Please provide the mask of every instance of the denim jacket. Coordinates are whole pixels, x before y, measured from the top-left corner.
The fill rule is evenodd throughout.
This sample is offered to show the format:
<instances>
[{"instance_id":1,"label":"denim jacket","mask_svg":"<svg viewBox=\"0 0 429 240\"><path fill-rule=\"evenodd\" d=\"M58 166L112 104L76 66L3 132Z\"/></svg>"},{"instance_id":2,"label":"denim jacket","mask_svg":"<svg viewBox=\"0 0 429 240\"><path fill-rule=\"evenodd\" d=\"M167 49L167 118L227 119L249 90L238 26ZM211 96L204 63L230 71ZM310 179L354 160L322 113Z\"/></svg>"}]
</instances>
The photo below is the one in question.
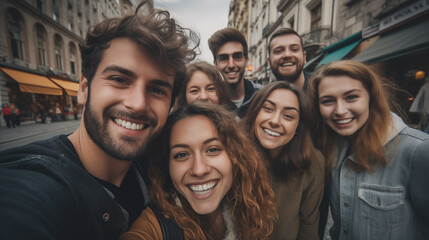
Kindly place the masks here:
<instances>
[{"instance_id":1,"label":"denim jacket","mask_svg":"<svg viewBox=\"0 0 429 240\"><path fill-rule=\"evenodd\" d=\"M332 239L356 239L360 240L367 239L381 240L386 239L429 239L429 143L429 135L417 130L407 127L403 121L397 116L392 113L393 123L393 128L385 144L386 156L388 162L386 166L374 166L372 171L356 172L348 166L347 161L354 161L354 155L346 156L349 146L346 139L337 142L331 189L331 208L334 224L330 231Z\"/></svg>"}]
</instances>

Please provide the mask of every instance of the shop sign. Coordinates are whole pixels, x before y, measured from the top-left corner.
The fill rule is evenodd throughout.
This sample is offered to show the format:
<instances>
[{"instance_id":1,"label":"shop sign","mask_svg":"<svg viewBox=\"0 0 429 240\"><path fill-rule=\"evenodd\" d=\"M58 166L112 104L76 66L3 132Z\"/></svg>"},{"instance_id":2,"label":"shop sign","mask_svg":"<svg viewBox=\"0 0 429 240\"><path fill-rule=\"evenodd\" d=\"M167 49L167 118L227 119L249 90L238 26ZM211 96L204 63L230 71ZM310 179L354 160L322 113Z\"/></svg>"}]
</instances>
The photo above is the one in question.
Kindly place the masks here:
<instances>
[{"instance_id":1,"label":"shop sign","mask_svg":"<svg viewBox=\"0 0 429 240\"><path fill-rule=\"evenodd\" d=\"M378 23L367 27L362 30L362 38L365 39L374 35L378 34L380 28L380 24Z\"/></svg>"},{"instance_id":2,"label":"shop sign","mask_svg":"<svg viewBox=\"0 0 429 240\"><path fill-rule=\"evenodd\" d=\"M421 0L413 3L403 8L402 9L391 14L381 20L379 30L381 31L388 28L393 26L408 19L421 13L425 11L429 10L429 0Z\"/></svg>"}]
</instances>

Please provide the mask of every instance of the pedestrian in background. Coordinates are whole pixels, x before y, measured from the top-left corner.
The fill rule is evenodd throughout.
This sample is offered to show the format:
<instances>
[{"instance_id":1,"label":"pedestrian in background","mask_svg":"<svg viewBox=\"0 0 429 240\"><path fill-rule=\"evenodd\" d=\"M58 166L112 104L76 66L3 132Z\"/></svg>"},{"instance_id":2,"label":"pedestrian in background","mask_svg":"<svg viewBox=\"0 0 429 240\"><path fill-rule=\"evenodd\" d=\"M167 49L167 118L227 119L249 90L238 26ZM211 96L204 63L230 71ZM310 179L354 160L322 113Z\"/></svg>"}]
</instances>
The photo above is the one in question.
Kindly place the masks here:
<instances>
[{"instance_id":1,"label":"pedestrian in background","mask_svg":"<svg viewBox=\"0 0 429 240\"><path fill-rule=\"evenodd\" d=\"M331 63L317 70L309 84L307 92L316 110L317 122L313 138L325 157L330 178L331 189L330 196L330 207L333 219L333 226L330 230L331 239L409 239L418 240L429 239L429 196L428 191L429 173L429 135L425 133L407 126L398 115L392 113L390 104L394 105L393 93L389 90L392 83L385 82L367 66L357 61L344 60Z\"/></svg>"},{"instance_id":2,"label":"pedestrian in background","mask_svg":"<svg viewBox=\"0 0 429 240\"><path fill-rule=\"evenodd\" d=\"M421 87L412 104L409 111L412 112L416 112L420 114L420 119L419 126L420 130L425 131L423 132L429 133L429 76L426 72L425 81L425 82L422 87Z\"/></svg>"},{"instance_id":3,"label":"pedestrian in background","mask_svg":"<svg viewBox=\"0 0 429 240\"><path fill-rule=\"evenodd\" d=\"M19 110L16 106L15 104L11 103L10 105L11 115L10 120L11 118L11 124L13 128L20 126L18 124L18 114L20 114ZM20 121L20 117L19 115L19 119Z\"/></svg>"},{"instance_id":4,"label":"pedestrian in background","mask_svg":"<svg viewBox=\"0 0 429 240\"><path fill-rule=\"evenodd\" d=\"M74 120L78 120L78 110L76 106L74 106L73 109Z\"/></svg>"},{"instance_id":5,"label":"pedestrian in background","mask_svg":"<svg viewBox=\"0 0 429 240\"><path fill-rule=\"evenodd\" d=\"M233 110L237 109L232 102L230 96L230 90L227 84L223 79L219 71L212 65L204 61L200 62L196 62L189 65L186 72L186 78L178 97L178 107L180 107L188 104L191 102L198 100L198 101L211 102L217 104L223 105L227 108Z\"/></svg>"},{"instance_id":6,"label":"pedestrian in background","mask_svg":"<svg viewBox=\"0 0 429 240\"><path fill-rule=\"evenodd\" d=\"M193 102L172 113L169 117L160 138L150 146L151 152L149 168L150 189L152 202L163 214L177 223L184 230L185 239L231 240L267 239L272 230L272 225L276 214L273 194L264 165L260 162L259 155L256 149L243 131L239 128L235 114L213 103ZM122 235L121 240L140 240L144 239L161 240L166 238L161 231L159 224L150 209L146 208L126 234Z\"/></svg>"},{"instance_id":7,"label":"pedestrian in background","mask_svg":"<svg viewBox=\"0 0 429 240\"><path fill-rule=\"evenodd\" d=\"M9 106L9 104L5 103L4 102L2 109L3 117L6 122L7 127L10 128L11 128L11 110Z\"/></svg>"},{"instance_id":8,"label":"pedestrian in background","mask_svg":"<svg viewBox=\"0 0 429 240\"><path fill-rule=\"evenodd\" d=\"M60 108L59 103L56 103L55 108L56 121L61 121L62 119L61 115L62 113L61 109Z\"/></svg>"},{"instance_id":9,"label":"pedestrian in background","mask_svg":"<svg viewBox=\"0 0 429 240\"><path fill-rule=\"evenodd\" d=\"M19 127L21 123L21 113L20 109L16 106L15 107L15 114L16 114L15 118L16 126Z\"/></svg>"},{"instance_id":10,"label":"pedestrian in background","mask_svg":"<svg viewBox=\"0 0 429 240\"><path fill-rule=\"evenodd\" d=\"M41 123L44 124L46 123L46 113L47 115L45 107L39 102L35 102L37 111L40 115L41 119Z\"/></svg>"},{"instance_id":11,"label":"pedestrian in background","mask_svg":"<svg viewBox=\"0 0 429 240\"><path fill-rule=\"evenodd\" d=\"M244 129L263 154L262 162L267 166L275 196L279 218L275 223L271 239L277 240L284 239L288 240L305 239L311 240L318 239L319 207L323 196L324 186L324 170L325 164L323 156L313 145L310 135L310 129L312 117L312 109L307 96L300 87L285 81L277 81L267 85L256 93L246 115L242 120Z\"/></svg>"}]
</instances>

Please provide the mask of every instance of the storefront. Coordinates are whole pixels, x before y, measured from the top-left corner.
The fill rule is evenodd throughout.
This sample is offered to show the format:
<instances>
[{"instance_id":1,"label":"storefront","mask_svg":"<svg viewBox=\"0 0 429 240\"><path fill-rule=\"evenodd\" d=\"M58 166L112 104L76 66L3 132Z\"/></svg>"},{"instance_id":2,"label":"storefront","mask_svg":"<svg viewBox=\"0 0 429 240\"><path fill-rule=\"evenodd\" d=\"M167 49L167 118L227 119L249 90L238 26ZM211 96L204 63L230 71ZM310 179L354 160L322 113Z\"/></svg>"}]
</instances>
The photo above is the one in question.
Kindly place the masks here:
<instances>
[{"instance_id":1,"label":"storefront","mask_svg":"<svg viewBox=\"0 0 429 240\"><path fill-rule=\"evenodd\" d=\"M11 67L0 66L0 69L6 79L6 86L8 93L8 99L7 103L14 103L20 110L22 123L36 122L41 121L42 114L48 117L48 121L55 118L50 118L55 112L55 105L59 105L63 115L63 119L69 119L69 115L73 116L73 107L77 105L77 97L78 83L56 78L46 76L31 72L25 71L21 69L15 69Z\"/></svg>"},{"instance_id":2,"label":"storefront","mask_svg":"<svg viewBox=\"0 0 429 240\"><path fill-rule=\"evenodd\" d=\"M375 42L352 59L363 62L372 66L390 80L393 80L403 91L397 94L397 99L407 113L411 124L416 124L418 121L418 115L409 113L408 111L411 104L424 82L424 78L421 77L421 73L429 74L429 4L425 1L417 1L383 18L380 22Z\"/></svg>"}]
</instances>

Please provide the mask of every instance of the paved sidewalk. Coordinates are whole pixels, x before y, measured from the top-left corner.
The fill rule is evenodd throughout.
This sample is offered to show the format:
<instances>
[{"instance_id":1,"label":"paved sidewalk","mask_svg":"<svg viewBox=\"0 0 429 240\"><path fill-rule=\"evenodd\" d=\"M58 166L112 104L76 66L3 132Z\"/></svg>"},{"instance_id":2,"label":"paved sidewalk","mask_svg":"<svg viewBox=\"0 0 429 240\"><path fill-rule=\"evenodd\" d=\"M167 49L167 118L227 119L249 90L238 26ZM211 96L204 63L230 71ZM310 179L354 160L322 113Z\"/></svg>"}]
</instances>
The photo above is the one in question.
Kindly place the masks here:
<instances>
[{"instance_id":1,"label":"paved sidewalk","mask_svg":"<svg viewBox=\"0 0 429 240\"><path fill-rule=\"evenodd\" d=\"M31 123L22 125L16 128L8 128L5 126L0 126L0 144L2 144L14 141L31 137L46 133L64 130L66 132L71 132L75 130L80 125L80 120L66 120L68 121L53 122L44 124L38 123Z\"/></svg>"}]
</instances>

